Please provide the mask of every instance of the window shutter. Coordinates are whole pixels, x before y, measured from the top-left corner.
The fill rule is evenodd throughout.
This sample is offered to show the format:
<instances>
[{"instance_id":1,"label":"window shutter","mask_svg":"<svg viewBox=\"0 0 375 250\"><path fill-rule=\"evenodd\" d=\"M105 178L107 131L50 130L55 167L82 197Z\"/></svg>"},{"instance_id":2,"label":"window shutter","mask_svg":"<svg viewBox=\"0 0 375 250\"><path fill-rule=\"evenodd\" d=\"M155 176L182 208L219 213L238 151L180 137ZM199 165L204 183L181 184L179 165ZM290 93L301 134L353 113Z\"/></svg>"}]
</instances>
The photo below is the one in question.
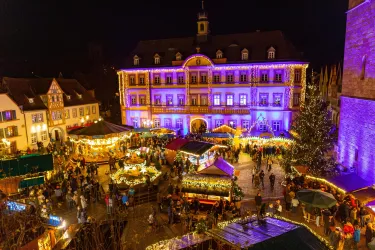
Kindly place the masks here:
<instances>
[{"instance_id":1,"label":"window shutter","mask_svg":"<svg viewBox=\"0 0 375 250\"><path fill-rule=\"evenodd\" d=\"M6 121L6 111L3 111L2 113L3 121Z\"/></svg>"},{"instance_id":2,"label":"window shutter","mask_svg":"<svg viewBox=\"0 0 375 250\"><path fill-rule=\"evenodd\" d=\"M5 137L4 135L5 138L9 137L8 130L8 128L4 128Z\"/></svg>"},{"instance_id":3,"label":"window shutter","mask_svg":"<svg viewBox=\"0 0 375 250\"><path fill-rule=\"evenodd\" d=\"M0 113L0 122L4 121L3 120L3 116L1 111Z\"/></svg>"},{"instance_id":4,"label":"window shutter","mask_svg":"<svg viewBox=\"0 0 375 250\"><path fill-rule=\"evenodd\" d=\"M14 110L11 111L12 115L12 120L16 120L17 119L16 116L16 111Z\"/></svg>"},{"instance_id":5,"label":"window shutter","mask_svg":"<svg viewBox=\"0 0 375 250\"><path fill-rule=\"evenodd\" d=\"M14 136L18 136L18 127L16 126L13 127Z\"/></svg>"},{"instance_id":6,"label":"window shutter","mask_svg":"<svg viewBox=\"0 0 375 250\"><path fill-rule=\"evenodd\" d=\"M4 129L0 129L0 138L4 138L5 137L4 134Z\"/></svg>"}]
</instances>

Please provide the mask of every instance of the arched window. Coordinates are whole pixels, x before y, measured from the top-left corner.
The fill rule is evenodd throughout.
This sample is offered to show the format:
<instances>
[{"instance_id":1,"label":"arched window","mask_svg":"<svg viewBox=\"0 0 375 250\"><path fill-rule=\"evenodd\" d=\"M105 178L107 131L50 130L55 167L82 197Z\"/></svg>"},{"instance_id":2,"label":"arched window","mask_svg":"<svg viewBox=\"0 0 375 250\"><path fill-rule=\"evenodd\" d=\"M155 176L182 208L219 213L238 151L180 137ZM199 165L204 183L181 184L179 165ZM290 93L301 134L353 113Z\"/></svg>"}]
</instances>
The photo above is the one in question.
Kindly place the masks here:
<instances>
[{"instance_id":1,"label":"arched window","mask_svg":"<svg viewBox=\"0 0 375 250\"><path fill-rule=\"evenodd\" d=\"M270 47L267 51L268 59L275 59L275 52L276 50L272 47Z\"/></svg>"},{"instance_id":2,"label":"arched window","mask_svg":"<svg viewBox=\"0 0 375 250\"><path fill-rule=\"evenodd\" d=\"M176 53L176 60L179 61L183 58L182 57L181 53L177 52L179 53Z\"/></svg>"},{"instance_id":3,"label":"arched window","mask_svg":"<svg viewBox=\"0 0 375 250\"><path fill-rule=\"evenodd\" d=\"M202 22L200 25L200 31L203 32L205 28L204 29L204 24Z\"/></svg>"},{"instance_id":4,"label":"arched window","mask_svg":"<svg viewBox=\"0 0 375 250\"><path fill-rule=\"evenodd\" d=\"M160 64L160 56L157 54L155 54L154 57L154 62L156 65Z\"/></svg>"},{"instance_id":5,"label":"arched window","mask_svg":"<svg viewBox=\"0 0 375 250\"><path fill-rule=\"evenodd\" d=\"M242 50L241 55L242 60L248 60L248 51L246 48Z\"/></svg>"}]
</instances>

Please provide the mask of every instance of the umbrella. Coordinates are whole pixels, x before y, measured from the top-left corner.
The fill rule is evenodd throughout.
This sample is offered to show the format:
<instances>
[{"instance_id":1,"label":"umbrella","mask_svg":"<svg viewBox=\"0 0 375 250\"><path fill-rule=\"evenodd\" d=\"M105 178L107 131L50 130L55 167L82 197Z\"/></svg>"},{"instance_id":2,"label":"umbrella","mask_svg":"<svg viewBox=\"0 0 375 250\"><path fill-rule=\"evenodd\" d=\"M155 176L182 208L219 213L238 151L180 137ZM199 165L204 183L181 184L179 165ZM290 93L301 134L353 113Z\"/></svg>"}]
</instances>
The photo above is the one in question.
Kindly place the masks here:
<instances>
[{"instance_id":1,"label":"umbrella","mask_svg":"<svg viewBox=\"0 0 375 250\"><path fill-rule=\"evenodd\" d=\"M305 189L297 192L297 199L304 203L318 208L329 208L335 205L337 202L333 195L329 193L321 191L322 190L315 190Z\"/></svg>"}]
</instances>

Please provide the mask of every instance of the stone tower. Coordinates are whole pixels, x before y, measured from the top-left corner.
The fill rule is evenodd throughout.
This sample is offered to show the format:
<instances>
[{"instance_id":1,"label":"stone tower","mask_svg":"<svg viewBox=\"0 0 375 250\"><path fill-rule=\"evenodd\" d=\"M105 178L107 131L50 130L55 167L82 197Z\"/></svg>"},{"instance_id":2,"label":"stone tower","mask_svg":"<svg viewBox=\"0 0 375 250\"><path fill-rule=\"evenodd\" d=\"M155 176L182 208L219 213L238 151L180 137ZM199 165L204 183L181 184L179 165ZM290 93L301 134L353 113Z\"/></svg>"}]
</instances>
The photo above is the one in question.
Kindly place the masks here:
<instances>
[{"instance_id":1,"label":"stone tower","mask_svg":"<svg viewBox=\"0 0 375 250\"><path fill-rule=\"evenodd\" d=\"M197 38L198 42L205 42L209 33L209 28L208 13L205 11L204 6L204 1L202 0L202 10L198 13L197 30Z\"/></svg>"},{"instance_id":2,"label":"stone tower","mask_svg":"<svg viewBox=\"0 0 375 250\"><path fill-rule=\"evenodd\" d=\"M356 167L358 175L365 179L375 183L375 152L374 148L375 144L375 0L349 0L349 9L347 13L347 20L343 77L341 101L341 111L339 137L339 160L344 166L351 167Z\"/></svg>"}]
</instances>

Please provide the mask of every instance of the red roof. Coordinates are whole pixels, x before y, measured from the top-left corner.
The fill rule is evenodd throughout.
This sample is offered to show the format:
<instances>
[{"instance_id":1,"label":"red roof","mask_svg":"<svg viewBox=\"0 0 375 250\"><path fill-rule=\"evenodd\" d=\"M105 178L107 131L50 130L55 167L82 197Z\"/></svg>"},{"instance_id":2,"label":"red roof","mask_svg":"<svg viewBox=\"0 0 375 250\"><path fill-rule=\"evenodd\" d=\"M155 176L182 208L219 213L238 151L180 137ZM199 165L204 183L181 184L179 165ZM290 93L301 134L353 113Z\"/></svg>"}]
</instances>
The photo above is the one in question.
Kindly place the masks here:
<instances>
[{"instance_id":1,"label":"red roof","mask_svg":"<svg viewBox=\"0 0 375 250\"><path fill-rule=\"evenodd\" d=\"M178 138L174 140L167 144L165 148L171 150L177 151L178 150L190 141L186 139L184 139Z\"/></svg>"}]
</instances>

